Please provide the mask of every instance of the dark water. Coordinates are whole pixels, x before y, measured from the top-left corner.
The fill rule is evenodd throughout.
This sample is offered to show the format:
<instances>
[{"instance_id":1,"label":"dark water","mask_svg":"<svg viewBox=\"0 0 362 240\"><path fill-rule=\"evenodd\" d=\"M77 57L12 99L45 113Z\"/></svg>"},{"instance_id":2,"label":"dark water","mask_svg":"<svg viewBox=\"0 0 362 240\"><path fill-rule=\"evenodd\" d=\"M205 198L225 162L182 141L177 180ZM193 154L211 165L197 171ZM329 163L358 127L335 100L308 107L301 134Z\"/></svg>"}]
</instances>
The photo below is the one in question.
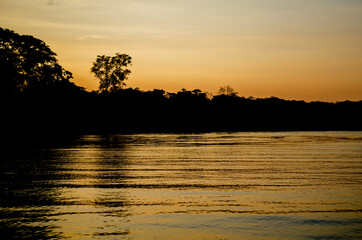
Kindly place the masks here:
<instances>
[{"instance_id":1,"label":"dark water","mask_svg":"<svg viewBox=\"0 0 362 240\"><path fill-rule=\"evenodd\" d=\"M0 174L0 228L2 239L26 238L33 239L59 239L63 238L80 239L362 239L362 132L298 132L294 133L233 133L114 135L110 136L92 135L83 136L65 144L54 145L50 147L14 147L1 149Z\"/></svg>"}]
</instances>

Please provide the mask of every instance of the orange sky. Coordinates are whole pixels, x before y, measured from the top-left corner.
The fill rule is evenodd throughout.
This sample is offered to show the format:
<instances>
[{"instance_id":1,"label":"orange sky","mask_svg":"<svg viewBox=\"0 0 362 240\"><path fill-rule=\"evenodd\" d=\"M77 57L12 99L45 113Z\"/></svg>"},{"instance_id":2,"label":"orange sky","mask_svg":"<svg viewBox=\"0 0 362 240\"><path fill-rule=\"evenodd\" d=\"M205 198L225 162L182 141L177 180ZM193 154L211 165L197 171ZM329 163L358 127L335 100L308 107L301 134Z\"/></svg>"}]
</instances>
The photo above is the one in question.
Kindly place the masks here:
<instances>
[{"instance_id":1,"label":"orange sky","mask_svg":"<svg viewBox=\"0 0 362 240\"><path fill-rule=\"evenodd\" d=\"M266 97L273 96L288 99L320 100L327 101L362 100L362 2L358 0L200 0L65 0L1 0L0 5L0 15L1 27L11 29L20 34L30 34L45 41L58 56L60 64L73 73L75 83L90 90L97 89L98 83L89 70L96 56L101 54L112 55L117 52L129 54L133 59L132 73L127 83L129 87L138 87L144 90L159 88L174 92L182 88L191 89L198 88L215 94L220 86L230 85L242 96Z\"/></svg>"}]
</instances>

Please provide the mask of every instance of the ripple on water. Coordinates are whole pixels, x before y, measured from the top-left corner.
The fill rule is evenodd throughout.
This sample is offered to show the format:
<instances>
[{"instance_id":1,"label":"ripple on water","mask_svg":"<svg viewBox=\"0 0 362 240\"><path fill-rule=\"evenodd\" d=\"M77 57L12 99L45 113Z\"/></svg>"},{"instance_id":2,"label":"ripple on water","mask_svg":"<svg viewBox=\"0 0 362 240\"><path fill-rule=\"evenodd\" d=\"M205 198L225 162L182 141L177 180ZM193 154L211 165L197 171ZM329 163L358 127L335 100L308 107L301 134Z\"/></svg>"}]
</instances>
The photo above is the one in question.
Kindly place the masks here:
<instances>
[{"instance_id":1,"label":"ripple on water","mask_svg":"<svg viewBox=\"0 0 362 240\"><path fill-rule=\"evenodd\" d=\"M362 132L285 132L281 133L230 133L113 135L109 136L93 135L82 136L68 144L53 148L11 149L2 149L0 165L0 232L15 238L55 239L63 237L83 239L93 238L148 239L152 236L158 239L356 239L362 238L361 208L362 156Z\"/></svg>"}]
</instances>

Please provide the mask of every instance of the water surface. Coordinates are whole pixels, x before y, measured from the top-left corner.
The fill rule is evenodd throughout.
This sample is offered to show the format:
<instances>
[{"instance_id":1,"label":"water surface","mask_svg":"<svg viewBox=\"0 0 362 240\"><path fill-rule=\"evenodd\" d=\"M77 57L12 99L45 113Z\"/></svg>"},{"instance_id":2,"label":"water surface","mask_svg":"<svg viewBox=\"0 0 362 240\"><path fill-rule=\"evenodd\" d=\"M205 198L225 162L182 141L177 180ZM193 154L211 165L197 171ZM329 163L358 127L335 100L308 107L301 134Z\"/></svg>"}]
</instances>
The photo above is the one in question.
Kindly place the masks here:
<instances>
[{"instance_id":1,"label":"water surface","mask_svg":"<svg viewBox=\"0 0 362 240\"><path fill-rule=\"evenodd\" d=\"M224 133L190 134L98 135L85 135L64 144L26 148L22 147L1 148L0 172L0 232L14 238L45 239L71 238L76 239L362 239L361 199L362 187L362 132L286 132L282 133Z\"/></svg>"}]
</instances>

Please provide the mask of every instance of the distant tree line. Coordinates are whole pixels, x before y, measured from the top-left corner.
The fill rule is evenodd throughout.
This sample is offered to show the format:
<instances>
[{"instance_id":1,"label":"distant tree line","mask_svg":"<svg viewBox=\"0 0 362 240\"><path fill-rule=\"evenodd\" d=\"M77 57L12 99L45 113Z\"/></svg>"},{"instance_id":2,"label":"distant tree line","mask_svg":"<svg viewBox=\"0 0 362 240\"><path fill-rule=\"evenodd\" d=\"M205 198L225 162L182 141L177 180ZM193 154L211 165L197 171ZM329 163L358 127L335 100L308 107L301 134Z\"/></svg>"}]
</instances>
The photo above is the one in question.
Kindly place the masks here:
<instances>
[{"instance_id":1,"label":"distant tree line","mask_svg":"<svg viewBox=\"0 0 362 240\"><path fill-rule=\"evenodd\" d=\"M161 89L155 89L151 91L143 91L137 88L125 88L125 81L131 72L127 66L132 64L132 58L125 54L117 53L114 57L101 55L96 58L91 71L100 80L100 86L98 91L89 92L71 82L72 74L59 65L56 56L44 42L31 36L18 34L10 30L0 28L0 93L2 120L0 129L2 133L19 134L60 134L83 133L87 134L100 133L170 132L246 131L291 131L320 130L362 130L360 113L362 109L362 101L347 101L334 103L320 102L310 102L280 99L276 97L265 98L241 97L229 86L221 87L219 91L214 97L198 89L190 90L183 89L175 93L167 92Z\"/></svg>"}]
</instances>

